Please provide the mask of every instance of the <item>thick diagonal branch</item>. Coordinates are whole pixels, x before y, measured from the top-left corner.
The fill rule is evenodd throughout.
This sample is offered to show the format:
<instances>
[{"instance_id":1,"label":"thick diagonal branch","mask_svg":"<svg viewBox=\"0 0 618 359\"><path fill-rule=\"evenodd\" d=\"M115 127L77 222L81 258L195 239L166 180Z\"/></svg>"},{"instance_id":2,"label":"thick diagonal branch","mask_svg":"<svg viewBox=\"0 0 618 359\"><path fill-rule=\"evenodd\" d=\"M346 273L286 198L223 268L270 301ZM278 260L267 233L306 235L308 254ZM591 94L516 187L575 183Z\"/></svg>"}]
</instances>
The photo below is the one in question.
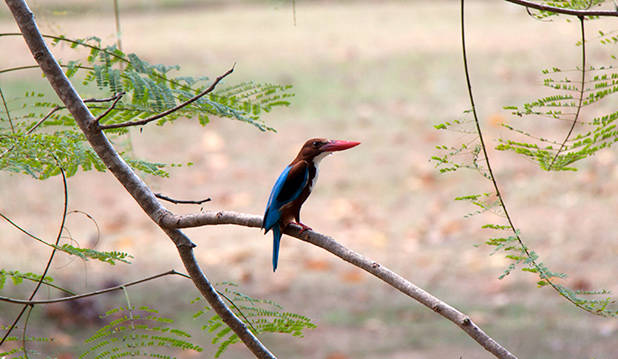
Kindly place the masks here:
<instances>
[{"instance_id":1,"label":"thick diagonal branch","mask_svg":"<svg viewBox=\"0 0 618 359\"><path fill-rule=\"evenodd\" d=\"M125 188L145 212L149 216L153 219L160 217L160 213L167 211L157 200L150 189L135 173L119 155L107 138L100 129L95 119L64 73L45 43L32 14L24 0L5 0L11 11L30 50L52 87L69 111L84 134L89 143L105 165ZM257 358L275 358L273 354L263 345L247 327L225 304L214 288L204 275L193 254L194 245L184 233L177 229L162 228L177 248L186 270L197 287L213 309Z\"/></svg>"},{"instance_id":2,"label":"thick diagonal branch","mask_svg":"<svg viewBox=\"0 0 618 359\"><path fill-rule=\"evenodd\" d=\"M286 234L317 246L366 271L380 279L454 323L487 350L499 358L507 358L512 359L516 357L505 348L489 336L466 315L384 266L342 245L330 237L310 230L302 232L300 227L292 225L285 229ZM167 213L158 218L160 225L169 228L184 228L211 225L230 224L258 228L262 226L262 217L255 215L225 211L207 211L202 213L180 216Z\"/></svg>"},{"instance_id":3,"label":"thick diagonal branch","mask_svg":"<svg viewBox=\"0 0 618 359\"><path fill-rule=\"evenodd\" d=\"M152 192L121 158L98 127L95 119L76 92L45 44L31 13L23 0L5 0L12 12L32 53L56 92L73 116L89 142L108 168L142 208L165 232L176 245L185 267L196 286L212 307L228 326L230 326L248 348L259 358L275 358L229 309L204 275L193 255L193 244L178 228L212 224L234 224L258 228L261 224L261 217L229 212L208 212L197 215L182 217L173 215L158 202ZM499 358L514 358L516 357L486 334L467 316L383 266L341 245L331 238L312 231L307 231L301 234L299 228L291 227L285 233L322 248L383 280L456 324L486 349Z\"/></svg>"}]
</instances>

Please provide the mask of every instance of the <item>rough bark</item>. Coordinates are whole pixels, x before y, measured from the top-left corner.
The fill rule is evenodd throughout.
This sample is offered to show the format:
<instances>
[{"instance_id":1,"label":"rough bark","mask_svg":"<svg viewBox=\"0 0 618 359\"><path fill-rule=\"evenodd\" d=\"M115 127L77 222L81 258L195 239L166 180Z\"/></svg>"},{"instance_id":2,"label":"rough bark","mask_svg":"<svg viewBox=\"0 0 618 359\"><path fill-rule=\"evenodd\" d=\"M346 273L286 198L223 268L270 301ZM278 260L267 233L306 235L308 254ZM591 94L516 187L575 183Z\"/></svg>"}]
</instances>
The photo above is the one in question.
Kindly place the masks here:
<instances>
[{"instance_id":1,"label":"rough bark","mask_svg":"<svg viewBox=\"0 0 618 359\"><path fill-rule=\"evenodd\" d=\"M110 171L125 188L147 214L167 235L175 244L185 267L195 285L217 313L251 351L257 358L275 358L268 350L248 329L245 325L224 303L206 277L194 257L193 250L195 246L179 228L194 227L207 225L230 224L251 227L261 227L262 218L254 215L223 211L217 212L207 212L183 216L174 215L160 204L151 190L120 157L99 127L98 123L75 90L46 45L34 20L34 16L23 0L5 0L11 10L29 48L46 77L85 135L90 144ZM301 232L300 227L289 226L284 233L317 246L370 273L454 323L496 357L513 359L515 356L480 329L469 317L385 267L343 246L330 237L311 231Z\"/></svg>"},{"instance_id":2,"label":"rough bark","mask_svg":"<svg viewBox=\"0 0 618 359\"><path fill-rule=\"evenodd\" d=\"M122 159L99 127L97 122L64 73L44 41L33 16L25 1L15 0L5 0L11 11L32 54L54 90L73 117L94 150L109 170L125 188L149 217L157 223L156 219L167 211L157 200L150 189ZM193 250L195 246L187 236L178 229L162 228L168 237L174 242L185 267L195 285L214 310L222 319L238 336L257 358L276 358L272 354L234 313L227 307L203 273L193 254Z\"/></svg>"}]
</instances>

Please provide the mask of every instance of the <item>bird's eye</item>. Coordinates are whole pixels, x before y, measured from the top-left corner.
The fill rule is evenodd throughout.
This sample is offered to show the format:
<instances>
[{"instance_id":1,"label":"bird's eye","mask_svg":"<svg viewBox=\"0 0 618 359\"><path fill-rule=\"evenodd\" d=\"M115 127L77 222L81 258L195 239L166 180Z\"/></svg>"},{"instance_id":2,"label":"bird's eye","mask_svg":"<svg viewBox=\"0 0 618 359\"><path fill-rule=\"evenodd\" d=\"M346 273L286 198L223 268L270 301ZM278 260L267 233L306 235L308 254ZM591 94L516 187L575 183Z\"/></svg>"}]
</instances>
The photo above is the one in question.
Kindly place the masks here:
<instances>
[{"instance_id":1,"label":"bird's eye","mask_svg":"<svg viewBox=\"0 0 618 359\"><path fill-rule=\"evenodd\" d=\"M317 148L318 146L319 148L320 142L318 141L314 141L312 144L313 146Z\"/></svg>"}]
</instances>

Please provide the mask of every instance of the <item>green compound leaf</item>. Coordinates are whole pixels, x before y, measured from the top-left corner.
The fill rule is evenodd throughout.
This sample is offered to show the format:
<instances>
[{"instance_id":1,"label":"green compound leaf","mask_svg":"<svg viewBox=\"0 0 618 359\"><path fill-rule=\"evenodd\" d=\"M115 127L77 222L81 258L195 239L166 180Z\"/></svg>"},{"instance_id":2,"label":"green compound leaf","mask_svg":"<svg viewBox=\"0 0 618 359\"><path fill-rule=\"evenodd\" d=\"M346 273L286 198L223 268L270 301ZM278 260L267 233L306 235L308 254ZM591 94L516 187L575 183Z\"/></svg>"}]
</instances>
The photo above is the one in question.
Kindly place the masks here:
<instances>
[{"instance_id":1,"label":"green compound leaf","mask_svg":"<svg viewBox=\"0 0 618 359\"><path fill-rule=\"evenodd\" d=\"M310 318L299 314L283 311L281 306L269 300L252 298L236 290L236 285L226 281L220 285L220 293L233 304L231 308L240 319L257 335L264 333L278 333L301 337L306 329L312 329L317 326L312 323ZM239 342L238 338L222 320L218 315L213 314L203 323L202 330L213 334L212 343L219 345L214 358L218 358L230 345ZM193 315L196 320L204 321L206 314L212 311L207 305ZM198 298L192 302L200 302L202 298Z\"/></svg>"}]
</instances>

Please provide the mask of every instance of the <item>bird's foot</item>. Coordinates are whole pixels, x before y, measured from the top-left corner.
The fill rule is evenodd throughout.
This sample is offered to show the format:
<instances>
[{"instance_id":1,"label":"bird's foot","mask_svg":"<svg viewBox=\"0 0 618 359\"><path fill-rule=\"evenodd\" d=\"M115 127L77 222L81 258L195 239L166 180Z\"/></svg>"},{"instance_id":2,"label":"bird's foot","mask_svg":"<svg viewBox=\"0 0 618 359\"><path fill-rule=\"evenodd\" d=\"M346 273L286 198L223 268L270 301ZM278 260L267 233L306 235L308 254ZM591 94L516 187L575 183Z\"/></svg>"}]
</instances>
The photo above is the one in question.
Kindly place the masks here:
<instances>
[{"instance_id":1,"label":"bird's foot","mask_svg":"<svg viewBox=\"0 0 618 359\"><path fill-rule=\"evenodd\" d=\"M312 230L312 228L300 222L291 222L301 227L301 229L300 233L302 233L308 230Z\"/></svg>"}]
</instances>

